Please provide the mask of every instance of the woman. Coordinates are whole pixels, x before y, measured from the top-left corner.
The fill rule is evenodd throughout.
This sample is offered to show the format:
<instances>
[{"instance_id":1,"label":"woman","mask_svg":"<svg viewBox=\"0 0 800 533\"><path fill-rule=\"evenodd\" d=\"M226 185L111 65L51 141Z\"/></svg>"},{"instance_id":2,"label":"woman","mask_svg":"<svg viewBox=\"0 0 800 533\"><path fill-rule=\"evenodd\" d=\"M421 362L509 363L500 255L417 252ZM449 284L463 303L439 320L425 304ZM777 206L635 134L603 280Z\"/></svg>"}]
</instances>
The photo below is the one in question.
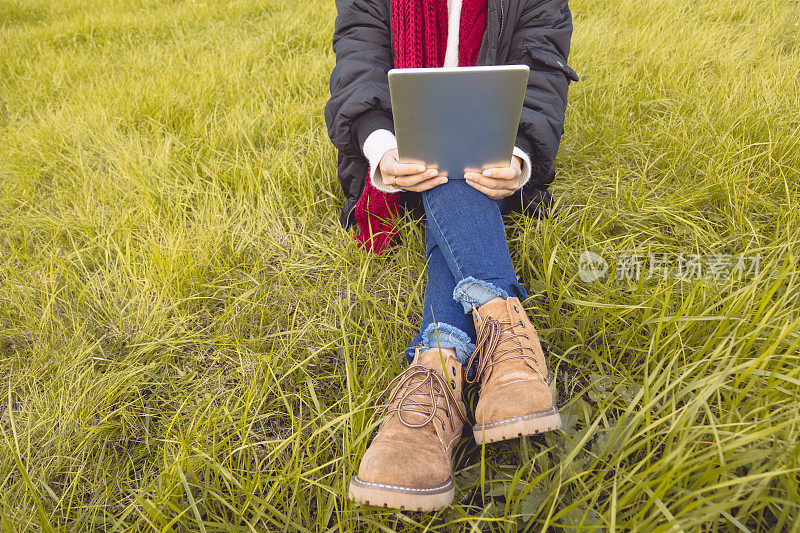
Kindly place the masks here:
<instances>
[{"instance_id":1,"label":"woman","mask_svg":"<svg viewBox=\"0 0 800 533\"><path fill-rule=\"evenodd\" d=\"M554 177L553 163L562 133L569 81L578 78L566 64L573 24L566 0L338 0L333 45L336 56L325 113L329 134L339 153L338 173L346 198L340 219L346 227L358 222L358 242L373 252L382 252L395 235L392 220L401 204L424 213L428 275L421 328L405 354L411 365L390 383L385 411L388 415L360 463L359 473L350 482L350 497L365 504L417 510L436 510L450 504L455 496L450 455L463 429L462 378L482 383L472 432L479 444L539 433L560 427L560 416L553 403L552 382L537 335L521 304L527 295L512 266L501 213L514 210L534 213L549 206L547 187ZM398 161L386 75L390 68L460 66L525 63L532 67L511 165L450 180L423 166Z\"/></svg>"}]
</instances>

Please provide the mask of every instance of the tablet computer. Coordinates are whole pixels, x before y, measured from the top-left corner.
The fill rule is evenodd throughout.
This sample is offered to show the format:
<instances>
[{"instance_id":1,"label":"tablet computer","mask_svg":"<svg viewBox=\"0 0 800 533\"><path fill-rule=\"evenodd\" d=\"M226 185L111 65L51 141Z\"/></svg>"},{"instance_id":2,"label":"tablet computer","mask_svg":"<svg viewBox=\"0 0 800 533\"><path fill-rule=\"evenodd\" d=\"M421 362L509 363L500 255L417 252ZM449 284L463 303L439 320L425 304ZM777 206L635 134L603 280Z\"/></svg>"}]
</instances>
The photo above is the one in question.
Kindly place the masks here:
<instances>
[{"instance_id":1,"label":"tablet computer","mask_svg":"<svg viewBox=\"0 0 800 533\"><path fill-rule=\"evenodd\" d=\"M452 179L463 179L465 170L481 171L486 168L508 166L511 159L520 119L530 68L525 65L492 66L391 69L388 73L391 103L399 159L404 162L418 162L426 164Z\"/></svg>"}]
</instances>

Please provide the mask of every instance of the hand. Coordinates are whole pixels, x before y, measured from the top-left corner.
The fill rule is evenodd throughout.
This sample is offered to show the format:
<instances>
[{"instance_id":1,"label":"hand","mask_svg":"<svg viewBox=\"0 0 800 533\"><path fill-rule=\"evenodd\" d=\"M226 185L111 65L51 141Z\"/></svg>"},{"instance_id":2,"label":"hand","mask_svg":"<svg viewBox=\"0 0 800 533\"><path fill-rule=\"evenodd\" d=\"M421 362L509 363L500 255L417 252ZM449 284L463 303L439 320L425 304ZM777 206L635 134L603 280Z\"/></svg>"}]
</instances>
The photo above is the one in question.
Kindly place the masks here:
<instances>
[{"instance_id":1,"label":"hand","mask_svg":"<svg viewBox=\"0 0 800 533\"><path fill-rule=\"evenodd\" d=\"M447 176L438 176L438 170L434 169L429 169L424 165L417 163L401 163L398 159L398 149L393 149L386 152L383 156L379 164L379 168L385 184L393 186L397 188L409 191L420 192L427 190L447 182Z\"/></svg>"},{"instance_id":2,"label":"hand","mask_svg":"<svg viewBox=\"0 0 800 533\"><path fill-rule=\"evenodd\" d=\"M464 174L467 183L476 189L482 192L492 199L501 199L509 196L517 191L520 187L521 169L522 159L514 154L510 166L485 169L482 173L468 171Z\"/></svg>"}]
</instances>

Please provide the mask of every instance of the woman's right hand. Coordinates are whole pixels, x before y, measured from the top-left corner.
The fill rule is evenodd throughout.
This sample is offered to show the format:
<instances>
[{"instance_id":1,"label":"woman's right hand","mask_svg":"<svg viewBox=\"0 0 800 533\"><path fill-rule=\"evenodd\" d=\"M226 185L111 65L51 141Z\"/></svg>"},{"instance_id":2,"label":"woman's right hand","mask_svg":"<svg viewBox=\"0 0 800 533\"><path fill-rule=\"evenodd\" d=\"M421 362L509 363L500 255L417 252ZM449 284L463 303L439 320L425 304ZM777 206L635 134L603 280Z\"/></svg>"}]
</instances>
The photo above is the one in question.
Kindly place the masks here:
<instances>
[{"instance_id":1,"label":"woman's right hand","mask_svg":"<svg viewBox=\"0 0 800 533\"><path fill-rule=\"evenodd\" d=\"M384 183L407 191L421 192L442 184L447 182L447 176L438 176L438 170L431 168L430 170L424 165L416 163L403 163L398 160L398 149L391 149L386 152L381 159L379 167Z\"/></svg>"}]
</instances>

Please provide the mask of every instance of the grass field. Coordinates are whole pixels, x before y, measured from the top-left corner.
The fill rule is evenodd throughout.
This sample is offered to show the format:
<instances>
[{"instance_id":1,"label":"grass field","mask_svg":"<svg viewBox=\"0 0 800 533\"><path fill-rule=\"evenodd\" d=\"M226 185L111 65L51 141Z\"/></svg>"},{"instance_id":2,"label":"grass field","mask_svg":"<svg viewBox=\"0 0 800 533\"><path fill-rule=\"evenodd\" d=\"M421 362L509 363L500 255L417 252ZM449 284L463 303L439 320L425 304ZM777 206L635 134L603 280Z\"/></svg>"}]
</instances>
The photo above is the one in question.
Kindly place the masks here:
<instances>
[{"instance_id":1,"label":"grass field","mask_svg":"<svg viewBox=\"0 0 800 533\"><path fill-rule=\"evenodd\" d=\"M560 432L480 449L465 437L456 451L456 504L431 515L357 507L346 499L347 484L377 424L370 416L375 395L403 368L401 353L418 326L424 280L422 232L405 218L401 245L390 256L368 257L339 226L335 156L322 119L333 58L330 46L335 10L333 1L239 0L0 0L0 445L0 518L4 530L286 531L604 529L655 531L799 531L800 492L800 7L795 0L575 0L572 64L583 80L573 85L554 191L562 213L551 220L509 219L514 264L532 296L524 304L538 328L558 378L565 428ZM621 261L636 254L665 258L677 269L681 257L700 256L703 276L679 275L626 277ZM579 254L593 250L611 263L608 277L590 283L579 278ZM761 260L740 276L704 276L717 256Z\"/></svg>"}]
</instances>

